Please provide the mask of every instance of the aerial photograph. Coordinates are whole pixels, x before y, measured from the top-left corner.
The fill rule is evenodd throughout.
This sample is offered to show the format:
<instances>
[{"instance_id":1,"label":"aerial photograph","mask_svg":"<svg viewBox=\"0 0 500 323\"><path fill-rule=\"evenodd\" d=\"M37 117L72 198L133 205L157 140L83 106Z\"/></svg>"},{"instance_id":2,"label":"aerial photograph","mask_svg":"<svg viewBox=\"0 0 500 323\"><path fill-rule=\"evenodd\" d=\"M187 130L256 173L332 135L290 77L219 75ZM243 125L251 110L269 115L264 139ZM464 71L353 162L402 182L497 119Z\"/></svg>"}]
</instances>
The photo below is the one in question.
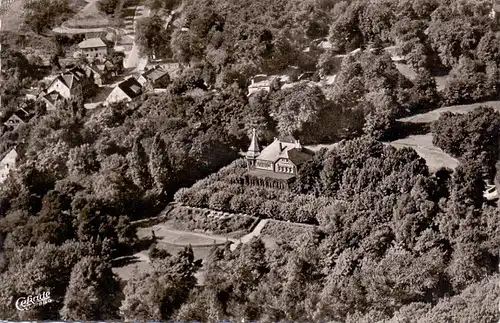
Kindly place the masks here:
<instances>
[{"instance_id":1,"label":"aerial photograph","mask_svg":"<svg viewBox=\"0 0 500 323\"><path fill-rule=\"evenodd\" d=\"M500 0L0 0L0 322L209 322L438 323L499 323L500 311Z\"/></svg>"}]
</instances>

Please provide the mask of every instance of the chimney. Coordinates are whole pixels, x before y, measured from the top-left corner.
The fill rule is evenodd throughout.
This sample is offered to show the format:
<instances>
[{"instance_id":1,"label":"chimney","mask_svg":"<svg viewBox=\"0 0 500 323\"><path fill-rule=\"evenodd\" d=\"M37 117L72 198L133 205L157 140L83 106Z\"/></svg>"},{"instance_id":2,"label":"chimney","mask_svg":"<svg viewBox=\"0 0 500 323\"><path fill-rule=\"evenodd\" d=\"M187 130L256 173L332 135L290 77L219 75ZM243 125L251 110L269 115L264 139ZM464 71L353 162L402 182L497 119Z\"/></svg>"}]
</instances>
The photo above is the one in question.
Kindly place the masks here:
<instances>
[{"instance_id":1,"label":"chimney","mask_svg":"<svg viewBox=\"0 0 500 323\"><path fill-rule=\"evenodd\" d=\"M296 140L296 148L300 150L302 149L302 145L300 144L300 140Z\"/></svg>"}]
</instances>

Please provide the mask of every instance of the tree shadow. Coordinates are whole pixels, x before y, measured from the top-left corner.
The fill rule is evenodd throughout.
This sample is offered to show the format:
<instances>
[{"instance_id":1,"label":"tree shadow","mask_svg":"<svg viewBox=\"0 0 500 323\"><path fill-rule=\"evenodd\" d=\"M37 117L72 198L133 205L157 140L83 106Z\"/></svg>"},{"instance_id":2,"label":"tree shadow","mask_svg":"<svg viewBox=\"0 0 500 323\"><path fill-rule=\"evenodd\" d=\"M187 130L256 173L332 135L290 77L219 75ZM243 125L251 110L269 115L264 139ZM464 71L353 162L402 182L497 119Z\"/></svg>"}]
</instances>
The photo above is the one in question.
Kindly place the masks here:
<instances>
[{"instance_id":1,"label":"tree shadow","mask_svg":"<svg viewBox=\"0 0 500 323\"><path fill-rule=\"evenodd\" d=\"M405 138L411 135L423 135L431 132L430 123L414 123L397 121L395 125L388 131L384 139L388 141L392 141Z\"/></svg>"},{"instance_id":2,"label":"tree shadow","mask_svg":"<svg viewBox=\"0 0 500 323\"><path fill-rule=\"evenodd\" d=\"M125 256L114 259L111 261L112 265L112 267L123 267L127 265L136 263L140 262L139 258L133 255L128 255L130 256Z\"/></svg>"}]
</instances>

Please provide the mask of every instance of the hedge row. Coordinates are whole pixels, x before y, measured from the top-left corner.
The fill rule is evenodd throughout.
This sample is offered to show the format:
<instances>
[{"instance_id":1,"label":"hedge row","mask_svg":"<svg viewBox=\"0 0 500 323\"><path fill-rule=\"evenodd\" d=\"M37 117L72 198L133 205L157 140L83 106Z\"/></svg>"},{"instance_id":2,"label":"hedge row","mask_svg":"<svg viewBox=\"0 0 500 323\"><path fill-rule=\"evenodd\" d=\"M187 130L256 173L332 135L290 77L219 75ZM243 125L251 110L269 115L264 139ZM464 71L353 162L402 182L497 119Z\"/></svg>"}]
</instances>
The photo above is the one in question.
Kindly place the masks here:
<instances>
[{"instance_id":1,"label":"hedge row","mask_svg":"<svg viewBox=\"0 0 500 323\"><path fill-rule=\"evenodd\" d=\"M252 216L303 223L318 224L316 216L321 209L330 204L330 199L322 197L318 198L311 195L300 195L284 190L247 186L236 184L245 171L244 160L240 159L223 168L217 173L213 174L198 182L190 188L182 188L175 194L175 200L184 205L234 213L245 213Z\"/></svg>"},{"instance_id":2,"label":"hedge row","mask_svg":"<svg viewBox=\"0 0 500 323\"><path fill-rule=\"evenodd\" d=\"M189 231L200 230L208 231L214 234L225 234L237 232L237 236L233 237L238 238L248 233L249 233L254 223L257 219L254 217L248 217L235 215L229 218L223 218L209 217L210 211L208 210L197 210L189 209L181 206L174 209L169 215L169 220L172 220L171 225L178 230L185 230Z\"/></svg>"}]
</instances>

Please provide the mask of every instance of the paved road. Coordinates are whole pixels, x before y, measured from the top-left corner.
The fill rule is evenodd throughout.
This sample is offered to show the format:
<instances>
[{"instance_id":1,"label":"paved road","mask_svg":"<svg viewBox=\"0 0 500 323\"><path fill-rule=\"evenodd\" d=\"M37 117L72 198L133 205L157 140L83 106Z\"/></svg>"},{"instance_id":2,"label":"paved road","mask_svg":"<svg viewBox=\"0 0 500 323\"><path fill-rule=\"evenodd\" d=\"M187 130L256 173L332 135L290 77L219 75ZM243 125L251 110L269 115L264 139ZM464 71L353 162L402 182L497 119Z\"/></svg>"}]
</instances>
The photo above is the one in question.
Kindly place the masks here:
<instances>
[{"instance_id":1,"label":"paved road","mask_svg":"<svg viewBox=\"0 0 500 323\"><path fill-rule=\"evenodd\" d=\"M143 71L148 61L147 57L141 58L139 55L139 49L137 44L135 41L135 32L138 20L145 17L149 17L150 13L150 9L142 5L136 8L134 19L134 34L130 35L134 40L134 44L130 52L128 52L126 57L124 61L124 67L127 69L134 68L138 71Z\"/></svg>"}]
</instances>

